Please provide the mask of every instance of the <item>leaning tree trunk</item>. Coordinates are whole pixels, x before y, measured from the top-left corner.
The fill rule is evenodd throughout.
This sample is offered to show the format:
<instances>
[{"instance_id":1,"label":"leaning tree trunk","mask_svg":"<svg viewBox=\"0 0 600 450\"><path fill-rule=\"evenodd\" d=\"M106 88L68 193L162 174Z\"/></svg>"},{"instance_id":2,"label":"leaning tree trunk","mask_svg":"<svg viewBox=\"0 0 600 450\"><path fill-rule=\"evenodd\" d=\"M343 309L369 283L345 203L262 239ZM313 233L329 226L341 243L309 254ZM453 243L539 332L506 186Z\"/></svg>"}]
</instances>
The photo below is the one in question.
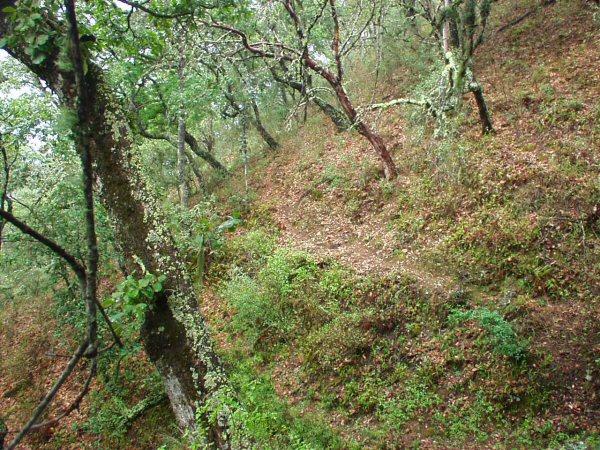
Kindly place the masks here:
<instances>
[{"instance_id":1,"label":"leaning tree trunk","mask_svg":"<svg viewBox=\"0 0 600 450\"><path fill-rule=\"evenodd\" d=\"M104 81L100 67L87 60L88 69L84 81L87 96L93 106L87 126L91 137L89 144L94 167L101 186L100 195L115 222L117 242L124 251L129 269L135 266L134 257L140 258L149 272L167 275L164 291L154 300L145 317L142 336L145 351L161 375L175 415L181 427L193 431L199 422L208 445L229 449L232 437L230 414L231 406L223 406L223 400L232 395L221 363L216 353L206 324L198 309L195 292L157 203L148 190L138 165L126 119L111 89ZM27 51L27 44L20 41L13 27L14 23L0 8L0 38L8 38L7 52L27 66L55 92L63 105L73 109L77 103L73 72L57 63L61 51L58 39L52 35L56 22L46 30L39 28L38 33L50 33L47 58L40 64L34 63ZM0 2L2 8L15 3L4 0Z\"/></svg>"},{"instance_id":2,"label":"leaning tree trunk","mask_svg":"<svg viewBox=\"0 0 600 450\"><path fill-rule=\"evenodd\" d=\"M390 180L397 177L397 170L394 162L381 136L370 128L359 116L344 88L341 83L331 83L335 91L339 101L342 107L358 132L370 142L375 151L381 159L386 179Z\"/></svg>"},{"instance_id":3,"label":"leaning tree trunk","mask_svg":"<svg viewBox=\"0 0 600 450\"><path fill-rule=\"evenodd\" d=\"M470 88L473 93L477 106L481 124L482 128L482 134L488 134L494 131L493 125L487 104L484 97L483 93L483 89L479 83L474 80L471 84Z\"/></svg>"},{"instance_id":4,"label":"leaning tree trunk","mask_svg":"<svg viewBox=\"0 0 600 450\"><path fill-rule=\"evenodd\" d=\"M185 155L187 159L188 164L195 176L199 190L205 190L205 186L204 179L203 175L202 175L200 167L194 159L192 153L185 149Z\"/></svg>"},{"instance_id":5,"label":"leaning tree trunk","mask_svg":"<svg viewBox=\"0 0 600 450\"><path fill-rule=\"evenodd\" d=\"M178 144L177 159L178 181L181 203L182 207L187 209L189 206L189 200L190 194L188 184L187 185L186 172L187 162L185 152L185 133L186 131L184 113L180 110L178 121Z\"/></svg>"},{"instance_id":6,"label":"leaning tree trunk","mask_svg":"<svg viewBox=\"0 0 600 450\"><path fill-rule=\"evenodd\" d=\"M182 99L179 106L178 123L178 144L177 159L178 181L181 204L186 210L189 206L189 199L190 195L186 177L186 173L185 138L186 129L185 114L185 107ZM179 46L179 51L178 77L180 90L183 92L185 83L185 63L184 50L182 45Z\"/></svg>"},{"instance_id":7,"label":"leaning tree trunk","mask_svg":"<svg viewBox=\"0 0 600 450\"><path fill-rule=\"evenodd\" d=\"M209 151L202 150L196 138L190 133L186 129L184 134L185 140L192 152L204 160L215 169L222 174L229 174L225 166L216 159L213 154L208 152Z\"/></svg>"},{"instance_id":8,"label":"leaning tree trunk","mask_svg":"<svg viewBox=\"0 0 600 450\"><path fill-rule=\"evenodd\" d=\"M336 127L337 131L340 132L348 131L352 126L351 124L345 115L345 113L321 98L317 96L310 96L309 98L313 101L324 114L329 117ZM301 83L280 77L273 72L272 72L276 81L283 85L287 85L294 90L303 93L303 87Z\"/></svg>"},{"instance_id":9,"label":"leaning tree trunk","mask_svg":"<svg viewBox=\"0 0 600 450\"><path fill-rule=\"evenodd\" d=\"M254 118L249 118L251 122L258 132L263 140L265 141L271 150L278 150L280 146L276 140L268 131L263 124L261 119L259 110L255 100L254 99L250 99L251 106L253 110L254 114Z\"/></svg>"},{"instance_id":10,"label":"leaning tree trunk","mask_svg":"<svg viewBox=\"0 0 600 450\"><path fill-rule=\"evenodd\" d=\"M12 213L12 201L8 195L8 191L10 176L10 168L6 149L1 141L0 144L0 153L2 154L3 168L3 175L2 184L0 188L0 210L4 210L6 208L7 212ZM7 221L0 217L0 252L2 248L3 236L3 231Z\"/></svg>"},{"instance_id":11,"label":"leaning tree trunk","mask_svg":"<svg viewBox=\"0 0 600 450\"><path fill-rule=\"evenodd\" d=\"M342 132L349 130L353 125L348 121L343 112L329 103L316 96L311 98L323 113L329 117L336 127L337 131Z\"/></svg>"}]
</instances>

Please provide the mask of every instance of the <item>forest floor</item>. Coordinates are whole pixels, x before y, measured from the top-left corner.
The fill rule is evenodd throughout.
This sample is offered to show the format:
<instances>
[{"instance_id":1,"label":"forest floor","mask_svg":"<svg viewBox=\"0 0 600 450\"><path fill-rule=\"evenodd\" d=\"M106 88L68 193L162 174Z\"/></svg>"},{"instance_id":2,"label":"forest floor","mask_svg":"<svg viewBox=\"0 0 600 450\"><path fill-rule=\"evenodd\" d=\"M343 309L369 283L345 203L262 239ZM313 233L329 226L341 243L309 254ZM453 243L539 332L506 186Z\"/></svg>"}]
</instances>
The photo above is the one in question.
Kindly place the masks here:
<instances>
[{"instance_id":1,"label":"forest floor","mask_svg":"<svg viewBox=\"0 0 600 450\"><path fill-rule=\"evenodd\" d=\"M402 448L417 445L427 448L510 446L560 446L560 434L584 436L597 434L600 419L600 286L598 210L600 203L600 71L600 29L587 3L565 2L542 8L516 25L492 35L478 53L476 72L494 116L495 134L481 139L475 106L469 102L470 113L461 119L460 133L450 145L440 145L404 111L394 110L373 117L395 155L401 174L393 183L384 180L367 144L358 135L338 134L324 117L317 115L285 141L281 153L257 164L250 175L257 221L270 222L278 231L278 246L304 251L322 265L332 260L347 268L360 280L393 276L411 279L424 298L451 296L462 291L469 292L468 308L493 310L505 316L529 343L530 359L527 374L509 375L502 369L467 382L466 398L481 390L490 399L513 383L532 386L528 405L509 406L501 400L487 414L497 418L495 426L487 424L488 437L472 445L451 436L452 425L425 419L406 427L404 437L395 444ZM344 376L297 376L306 365L306 352L286 349L269 369L280 394L312 413L320 409L329 422L345 435L367 446L382 445L360 436L384 421L378 406L349 417L328 404L343 404ZM423 407L422 414L452 417L451 404L463 401L447 392L457 391L449 372L436 381L442 407ZM384 100L405 95L413 74L401 68L378 90ZM496 29L527 11L533 4L504 1L498 4L492 24ZM422 334L418 337L429 359L452 367L447 350L430 344ZM445 339L445 331L430 331L435 339ZM471 362L473 373L483 370L481 362ZM307 401L307 391L316 391L317 401ZM323 407L323 398L331 394L338 397ZM290 346L300 346L311 337L302 337ZM524 391L507 395L528 397ZM467 401L464 409L472 408L475 402ZM517 431L511 434L505 421Z\"/></svg>"},{"instance_id":2,"label":"forest floor","mask_svg":"<svg viewBox=\"0 0 600 450\"><path fill-rule=\"evenodd\" d=\"M244 393L256 432L272 436L271 448L580 448L600 446L600 74L600 25L588 1L565 1L546 6L509 29L493 33L476 55L476 71L493 114L496 134L482 138L470 98L456 138L441 144L411 111L396 109L372 116L393 152L401 174L394 182L385 181L368 145L355 133L338 134L324 117L317 114L284 138L281 153L257 160L250 170L251 206L245 205L244 223L216 254L201 296L201 307L211 323L234 380L243 379L255 391ZM90 401L52 434L33 440L29 448L155 448L158 442L172 442L173 419L165 406L152 410L129 430L118 430L110 437L111 422L146 394L150 370L143 358L132 358L122 370L124 382ZM5 310L1 316L0 347L11 350L0 364L0 407L18 421L25 420L32 403L24 401L40 395L62 366L47 356L54 320L44 314L44 298L29 305L35 312ZM404 95L416 84L414 71L400 66L375 90L381 101ZM535 2L495 1L492 30L527 12ZM239 176L218 192L226 215L242 209L231 200L231 192L243 192L243 178ZM78 391L76 382L57 403L64 406ZM291 417L309 418L309 422L291 425ZM342 436L339 442L314 423ZM362 97L369 98L371 85L365 82ZM29 316L42 318L40 323L26 323ZM288 442L277 436L295 432ZM272 383L275 394L264 394Z\"/></svg>"}]
</instances>

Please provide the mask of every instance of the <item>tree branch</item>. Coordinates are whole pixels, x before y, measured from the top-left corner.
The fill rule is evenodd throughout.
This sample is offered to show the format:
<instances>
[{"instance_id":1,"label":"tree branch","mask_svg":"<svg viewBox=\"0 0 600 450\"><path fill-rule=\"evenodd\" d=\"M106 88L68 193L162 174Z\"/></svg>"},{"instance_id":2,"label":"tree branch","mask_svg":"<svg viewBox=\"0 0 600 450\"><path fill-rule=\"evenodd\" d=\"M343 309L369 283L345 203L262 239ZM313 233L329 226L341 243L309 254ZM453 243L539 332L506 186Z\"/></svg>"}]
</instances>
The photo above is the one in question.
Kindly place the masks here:
<instances>
[{"instance_id":1,"label":"tree branch","mask_svg":"<svg viewBox=\"0 0 600 450\"><path fill-rule=\"evenodd\" d=\"M34 230L26 224L18 219L10 213L6 211L0 210L0 216L13 225L25 234L29 235L37 241L49 248L53 252L65 260L80 279L85 279L85 267L77 259L58 244Z\"/></svg>"},{"instance_id":2,"label":"tree branch","mask_svg":"<svg viewBox=\"0 0 600 450\"><path fill-rule=\"evenodd\" d=\"M46 409L52 401L61 387L73 371L79 361L83 356L88 346L89 342L87 339L81 343L71 358L66 368L50 390L42 400L27 423L8 446L6 450L13 450L37 422Z\"/></svg>"}]
</instances>

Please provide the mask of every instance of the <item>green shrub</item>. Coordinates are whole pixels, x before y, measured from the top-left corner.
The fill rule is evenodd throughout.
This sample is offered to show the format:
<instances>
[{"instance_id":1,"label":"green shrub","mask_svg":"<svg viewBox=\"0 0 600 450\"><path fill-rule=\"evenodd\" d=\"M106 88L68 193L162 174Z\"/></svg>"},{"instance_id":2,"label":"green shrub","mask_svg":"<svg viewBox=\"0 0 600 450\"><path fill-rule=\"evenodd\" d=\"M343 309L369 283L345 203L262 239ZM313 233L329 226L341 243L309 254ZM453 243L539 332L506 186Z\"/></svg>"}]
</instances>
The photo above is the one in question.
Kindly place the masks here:
<instances>
[{"instance_id":1,"label":"green shrub","mask_svg":"<svg viewBox=\"0 0 600 450\"><path fill-rule=\"evenodd\" d=\"M350 301L353 294L353 280L351 274L340 266L334 265L328 268L322 268L306 253L284 248L277 249L268 256L264 254L271 251L272 244L267 244L261 249L262 267L254 277L237 269L232 277L223 286L221 294L236 311L232 321L232 329L245 335L253 347L260 339L279 340L277 341L293 339L298 332L306 333L316 326L321 326L331 320L333 316L339 313L341 304ZM254 243L246 247L249 240L244 240L239 247L257 249Z\"/></svg>"},{"instance_id":2,"label":"green shrub","mask_svg":"<svg viewBox=\"0 0 600 450\"><path fill-rule=\"evenodd\" d=\"M294 327L294 315L287 305L278 301L272 297L267 295L255 281L246 275L238 274L225 283L224 287L221 291L221 294L235 310L235 314L232 319L231 326L236 332L243 333L253 347L260 339L266 336L277 339L288 338Z\"/></svg>"},{"instance_id":3,"label":"green shrub","mask_svg":"<svg viewBox=\"0 0 600 450\"><path fill-rule=\"evenodd\" d=\"M302 350L305 360L309 365L323 372L337 369L352 362L356 357L369 351L373 337L371 331L362 329L360 325L364 317L362 313L346 313L336 317L330 322L312 331L304 340L302 344Z\"/></svg>"},{"instance_id":4,"label":"green shrub","mask_svg":"<svg viewBox=\"0 0 600 450\"><path fill-rule=\"evenodd\" d=\"M397 430L401 430L404 424L413 419L417 412L427 410L432 407L437 405L441 402L441 398L422 380L414 379L407 382L402 393L381 403L377 415L388 427Z\"/></svg>"},{"instance_id":5,"label":"green shrub","mask_svg":"<svg viewBox=\"0 0 600 450\"><path fill-rule=\"evenodd\" d=\"M517 334L513 328L498 312L490 310L486 308L479 308L474 310L464 311L453 311L449 317L450 323L456 325L469 321L475 321L484 329L487 335L487 340L496 353L506 356L517 362L521 362L526 358L527 352L527 344L517 336Z\"/></svg>"},{"instance_id":6,"label":"green shrub","mask_svg":"<svg viewBox=\"0 0 600 450\"><path fill-rule=\"evenodd\" d=\"M259 280L264 287L268 295L283 299L302 293L307 284L311 284L316 281L318 275L319 269L316 263L307 253L295 251L287 248L283 248L275 251L273 255L268 258L265 268L259 274Z\"/></svg>"},{"instance_id":7,"label":"green shrub","mask_svg":"<svg viewBox=\"0 0 600 450\"><path fill-rule=\"evenodd\" d=\"M244 423L248 436L255 444L256 448L267 449L334 449L349 448L328 427L315 418L305 416L297 417L283 401L278 397L268 373L260 374L256 371L255 365L259 362L251 358L236 364L231 373L231 380L237 391L242 408L237 408L234 418L234 423Z\"/></svg>"},{"instance_id":8,"label":"green shrub","mask_svg":"<svg viewBox=\"0 0 600 450\"><path fill-rule=\"evenodd\" d=\"M222 254L228 262L235 266L239 266L245 270L252 272L256 271L264 265L266 260L274 251L276 247L276 238L273 234L261 229L254 229L233 238L226 242L222 250Z\"/></svg>"}]
</instances>

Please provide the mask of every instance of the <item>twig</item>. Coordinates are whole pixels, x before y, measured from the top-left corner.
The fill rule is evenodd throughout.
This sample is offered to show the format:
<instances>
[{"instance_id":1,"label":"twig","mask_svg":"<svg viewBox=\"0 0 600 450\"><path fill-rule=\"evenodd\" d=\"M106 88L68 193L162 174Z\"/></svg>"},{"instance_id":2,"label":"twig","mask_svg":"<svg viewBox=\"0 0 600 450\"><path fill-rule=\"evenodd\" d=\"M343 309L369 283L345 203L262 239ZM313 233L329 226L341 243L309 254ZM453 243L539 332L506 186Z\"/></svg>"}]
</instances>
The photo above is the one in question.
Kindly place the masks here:
<instances>
[{"instance_id":1,"label":"twig","mask_svg":"<svg viewBox=\"0 0 600 450\"><path fill-rule=\"evenodd\" d=\"M92 380L96 374L97 370L97 360L94 358L92 361L92 366L89 374L82 390L73 402L60 414L56 417L52 419L33 425L30 429L30 431L35 431L53 426L55 426L62 419L67 416L76 409L78 409L82 401L85 396L89 391L90 386Z\"/></svg>"}]
</instances>

